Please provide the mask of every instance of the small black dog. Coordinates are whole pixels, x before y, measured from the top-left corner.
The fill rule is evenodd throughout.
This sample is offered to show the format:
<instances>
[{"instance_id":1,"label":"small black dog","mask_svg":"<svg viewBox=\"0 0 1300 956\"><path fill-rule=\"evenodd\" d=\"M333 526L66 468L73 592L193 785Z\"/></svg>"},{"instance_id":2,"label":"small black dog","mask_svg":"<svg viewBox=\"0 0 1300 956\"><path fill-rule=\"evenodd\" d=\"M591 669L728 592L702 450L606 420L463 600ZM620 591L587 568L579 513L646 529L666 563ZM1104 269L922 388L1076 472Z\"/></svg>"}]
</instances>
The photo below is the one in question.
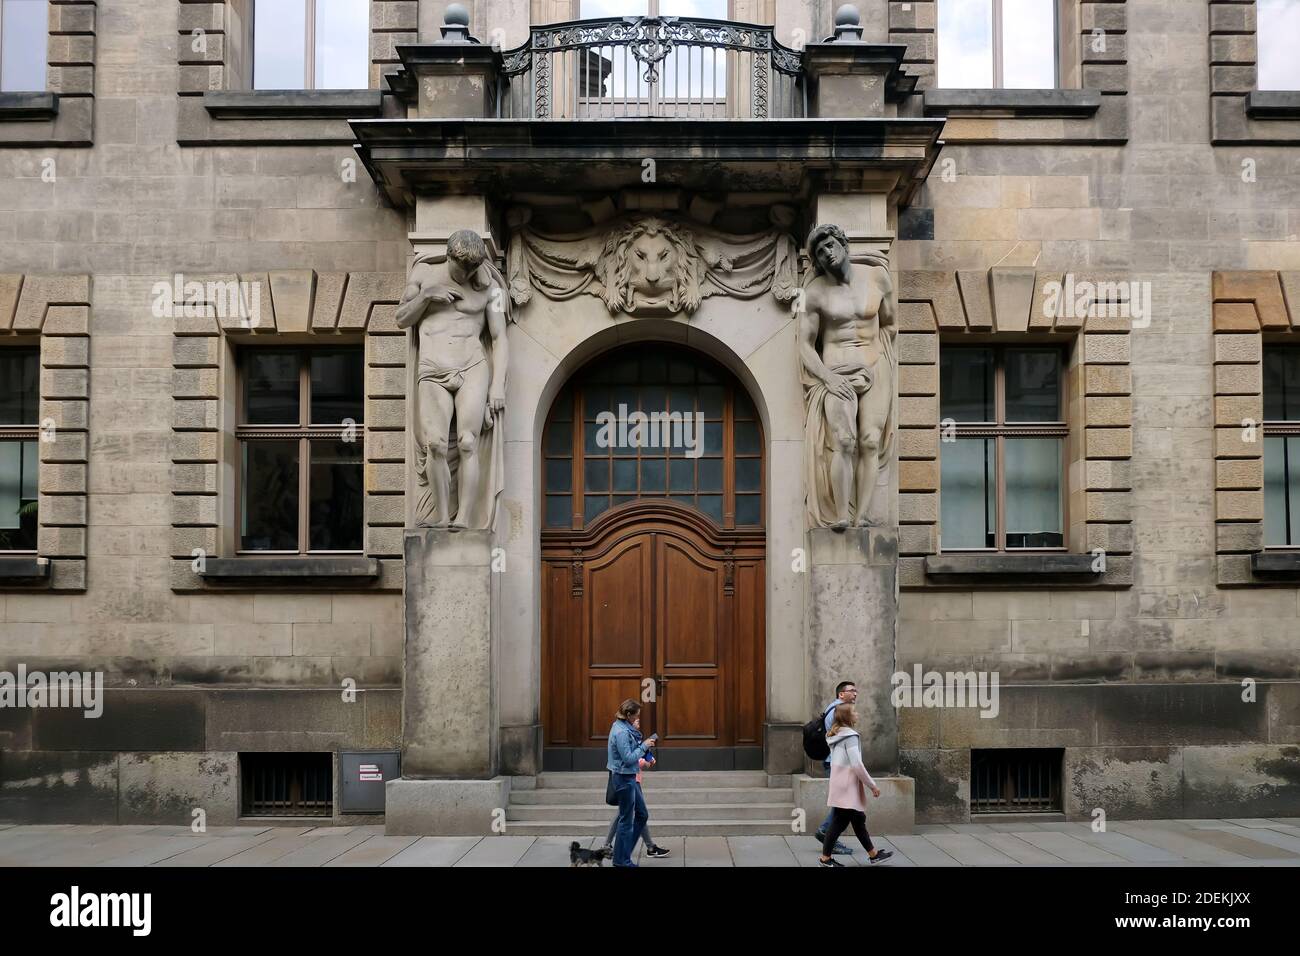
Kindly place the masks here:
<instances>
[{"instance_id":1,"label":"small black dog","mask_svg":"<svg viewBox=\"0 0 1300 956\"><path fill-rule=\"evenodd\" d=\"M570 845L570 858L572 867L589 866L601 867L608 852L606 848L602 848L595 850L585 849L575 840Z\"/></svg>"}]
</instances>

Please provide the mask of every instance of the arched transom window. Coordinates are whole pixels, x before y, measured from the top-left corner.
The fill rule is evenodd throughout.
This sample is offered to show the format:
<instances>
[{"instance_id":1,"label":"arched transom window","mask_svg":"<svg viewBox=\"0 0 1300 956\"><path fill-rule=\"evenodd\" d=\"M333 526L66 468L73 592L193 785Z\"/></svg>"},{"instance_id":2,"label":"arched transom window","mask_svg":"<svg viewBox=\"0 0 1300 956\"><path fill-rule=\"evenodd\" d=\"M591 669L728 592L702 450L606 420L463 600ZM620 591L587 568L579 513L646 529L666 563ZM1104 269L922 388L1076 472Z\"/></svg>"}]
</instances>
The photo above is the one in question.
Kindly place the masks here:
<instances>
[{"instance_id":1,"label":"arched transom window","mask_svg":"<svg viewBox=\"0 0 1300 956\"><path fill-rule=\"evenodd\" d=\"M763 440L758 414L741 385L721 366L693 351L668 346L636 345L607 353L577 373L557 397L548 419L543 439L544 527L549 530L582 529L613 508L636 501L661 499L696 508L722 529L761 526L763 511Z\"/></svg>"}]
</instances>

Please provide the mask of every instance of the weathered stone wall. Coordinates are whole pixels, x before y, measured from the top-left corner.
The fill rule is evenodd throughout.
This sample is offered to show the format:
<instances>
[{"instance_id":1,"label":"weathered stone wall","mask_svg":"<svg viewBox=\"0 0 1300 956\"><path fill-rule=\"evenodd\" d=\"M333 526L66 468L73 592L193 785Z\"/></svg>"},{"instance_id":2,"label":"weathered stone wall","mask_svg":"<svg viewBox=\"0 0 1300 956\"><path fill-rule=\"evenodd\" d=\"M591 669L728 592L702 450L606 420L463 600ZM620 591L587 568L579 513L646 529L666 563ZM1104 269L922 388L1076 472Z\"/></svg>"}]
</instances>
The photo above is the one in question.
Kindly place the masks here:
<instances>
[{"instance_id":1,"label":"weathered stone wall","mask_svg":"<svg viewBox=\"0 0 1300 956\"><path fill-rule=\"evenodd\" d=\"M1216 271L1257 270L1255 285L1280 287L1278 274L1300 268L1300 169L1293 149L1261 143L1212 146L1212 97L1223 97L1227 75L1211 63L1223 62L1229 16L1246 23L1244 4L1132 0L1122 4L1089 4L1088 17L1118 23L1126 7L1128 138L1127 145L1044 145L1022 120L950 120L944 152L914 206L900 217L899 267L903 270L1033 270L1085 279L1092 272L1152 285L1151 322L1128 333L1131 380L1131 506L1131 585L1105 590L1033 586L936 590L921 577L900 595L899 666L1000 672L1003 710L997 719L980 719L975 711L906 711L901 724L904 767L918 778L918 820L966 818L971 747L1066 747L1066 811L1083 819L1099 806L1113 816L1211 816L1225 812L1274 812L1297 805L1296 679L1300 677L1300 625L1295 584L1253 582L1238 539L1260 525L1260 476L1242 469L1263 447L1244 455L1225 419L1227 396L1258 396L1258 381L1230 377L1257 368L1258 356L1224 353L1235 331L1258 351L1261 329L1228 329L1226 312L1216 323L1215 297L1243 302L1241 294L1216 294ZM1094 495L1091 469L1070 472L1069 496ZM946 327L939 321L939 349L977 330ZM911 526L913 549L930 545L925 522ZM1261 680L1254 702L1242 700L1244 678ZM998 142L988 142L987 123L998 123Z\"/></svg>"},{"instance_id":2,"label":"weathered stone wall","mask_svg":"<svg viewBox=\"0 0 1300 956\"><path fill-rule=\"evenodd\" d=\"M0 670L81 668L102 670L113 694L102 718L56 729L57 711L0 710L0 779L36 796L29 805L0 798L0 817L189 822L175 806L203 805L213 822L234 814L234 755L239 751L397 747L403 630L400 577L402 391L404 357L373 333L390 320L409 252L403 215L385 206L347 140L335 145L272 145L292 120L238 120L237 135L221 146L178 146L185 103L200 103L203 89L224 87L222 4L158 0L103 0L53 6L63 47L51 47L51 63L95 65L51 67L51 77L80 97L60 101L60 118L95 103L93 148L46 145L0 149L0 312L13 274L22 274L33 292L46 275L79 276L89 295L56 297L40 338L46 375L88 379L88 419L68 419L62 444L43 446L41 552L53 557L56 580L85 590L0 588ZM309 334L368 341L368 423L367 490L397 492L385 500L369 496L367 549L398 564L381 593L239 590L228 594L173 590L173 552L208 527L225 497L177 494L215 468L213 429L229 429L219 410L231 349L201 348L179 320L155 315L155 284L221 273L265 276L278 272L309 276L307 311L333 291L341 295L327 330L312 321ZM393 62L392 44L414 41L416 3L375 3L371 57L377 69ZM217 418L175 431L178 403L211 399ZM295 297L267 278L290 322L276 332L294 334ZM21 131L30 141L38 124L4 122L0 145ZM391 697L387 718L365 703L368 693ZM193 29L209 28L207 54L192 51ZM343 702L340 684L355 679L358 703ZM73 312L89 317L81 330L61 331ZM81 360L57 343L89 350Z\"/></svg>"}]
</instances>

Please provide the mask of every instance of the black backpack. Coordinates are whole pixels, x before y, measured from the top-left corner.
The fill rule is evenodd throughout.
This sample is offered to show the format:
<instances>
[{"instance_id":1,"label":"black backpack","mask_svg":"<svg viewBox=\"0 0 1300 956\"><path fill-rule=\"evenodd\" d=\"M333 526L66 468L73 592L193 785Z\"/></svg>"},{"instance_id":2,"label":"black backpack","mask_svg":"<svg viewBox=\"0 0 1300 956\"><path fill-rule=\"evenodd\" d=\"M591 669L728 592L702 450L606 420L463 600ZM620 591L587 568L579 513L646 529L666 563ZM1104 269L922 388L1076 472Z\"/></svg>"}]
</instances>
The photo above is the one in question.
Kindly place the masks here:
<instances>
[{"instance_id":1,"label":"black backpack","mask_svg":"<svg viewBox=\"0 0 1300 956\"><path fill-rule=\"evenodd\" d=\"M824 760L829 757L830 751L825 728L825 720L826 712L824 711L803 726L802 730L804 751L808 757L814 760Z\"/></svg>"}]
</instances>

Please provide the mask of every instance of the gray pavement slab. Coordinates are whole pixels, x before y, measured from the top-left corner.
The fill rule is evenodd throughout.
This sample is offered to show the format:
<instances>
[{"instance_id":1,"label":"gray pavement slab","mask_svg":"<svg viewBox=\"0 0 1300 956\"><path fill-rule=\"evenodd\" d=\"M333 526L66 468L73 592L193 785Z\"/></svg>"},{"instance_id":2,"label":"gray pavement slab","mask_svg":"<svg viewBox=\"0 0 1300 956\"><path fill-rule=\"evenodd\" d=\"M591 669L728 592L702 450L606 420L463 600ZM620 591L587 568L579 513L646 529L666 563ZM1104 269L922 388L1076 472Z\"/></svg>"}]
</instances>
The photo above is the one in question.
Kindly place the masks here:
<instances>
[{"instance_id":1,"label":"gray pavement slab","mask_svg":"<svg viewBox=\"0 0 1300 956\"><path fill-rule=\"evenodd\" d=\"M415 842L419 838L415 836L395 836L391 837L380 835L371 837L364 842L349 849L339 856L325 864L326 867L365 867L382 865Z\"/></svg>"},{"instance_id":2,"label":"gray pavement slab","mask_svg":"<svg viewBox=\"0 0 1300 956\"><path fill-rule=\"evenodd\" d=\"M515 866L538 838L529 836L522 837L499 835L484 837L467 853L456 862L453 866L462 867Z\"/></svg>"},{"instance_id":3,"label":"gray pavement slab","mask_svg":"<svg viewBox=\"0 0 1300 956\"><path fill-rule=\"evenodd\" d=\"M736 866L757 867L789 866L798 865L793 852L783 836L767 835L748 836L728 837L731 853Z\"/></svg>"},{"instance_id":4,"label":"gray pavement slab","mask_svg":"<svg viewBox=\"0 0 1300 956\"><path fill-rule=\"evenodd\" d=\"M685 839L684 867L731 867L734 863L727 837L689 837Z\"/></svg>"},{"instance_id":5,"label":"gray pavement slab","mask_svg":"<svg viewBox=\"0 0 1300 956\"><path fill-rule=\"evenodd\" d=\"M1004 854L981 840L974 834L936 833L926 836L928 841L964 866L998 866L1015 865L1017 860Z\"/></svg>"},{"instance_id":6,"label":"gray pavement slab","mask_svg":"<svg viewBox=\"0 0 1300 956\"><path fill-rule=\"evenodd\" d=\"M462 836L460 837L422 837L383 864L385 866L409 867L414 866L451 866L469 852L478 843L486 838L479 836Z\"/></svg>"},{"instance_id":7,"label":"gray pavement slab","mask_svg":"<svg viewBox=\"0 0 1300 956\"><path fill-rule=\"evenodd\" d=\"M1056 832L1024 832L1017 835L1025 841L1070 863L1092 864L1123 863L1123 858L1077 839L1072 834Z\"/></svg>"},{"instance_id":8,"label":"gray pavement slab","mask_svg":"<svg viewBox=\"0 0 1300 956\"><path fill-rule=\"evenodd\" d=\"M906 856L918 866L960 866L959 862L922 836L908 835L898 835L889 837L894 846L900 848Z\"/></svg>"}]
</instances>

